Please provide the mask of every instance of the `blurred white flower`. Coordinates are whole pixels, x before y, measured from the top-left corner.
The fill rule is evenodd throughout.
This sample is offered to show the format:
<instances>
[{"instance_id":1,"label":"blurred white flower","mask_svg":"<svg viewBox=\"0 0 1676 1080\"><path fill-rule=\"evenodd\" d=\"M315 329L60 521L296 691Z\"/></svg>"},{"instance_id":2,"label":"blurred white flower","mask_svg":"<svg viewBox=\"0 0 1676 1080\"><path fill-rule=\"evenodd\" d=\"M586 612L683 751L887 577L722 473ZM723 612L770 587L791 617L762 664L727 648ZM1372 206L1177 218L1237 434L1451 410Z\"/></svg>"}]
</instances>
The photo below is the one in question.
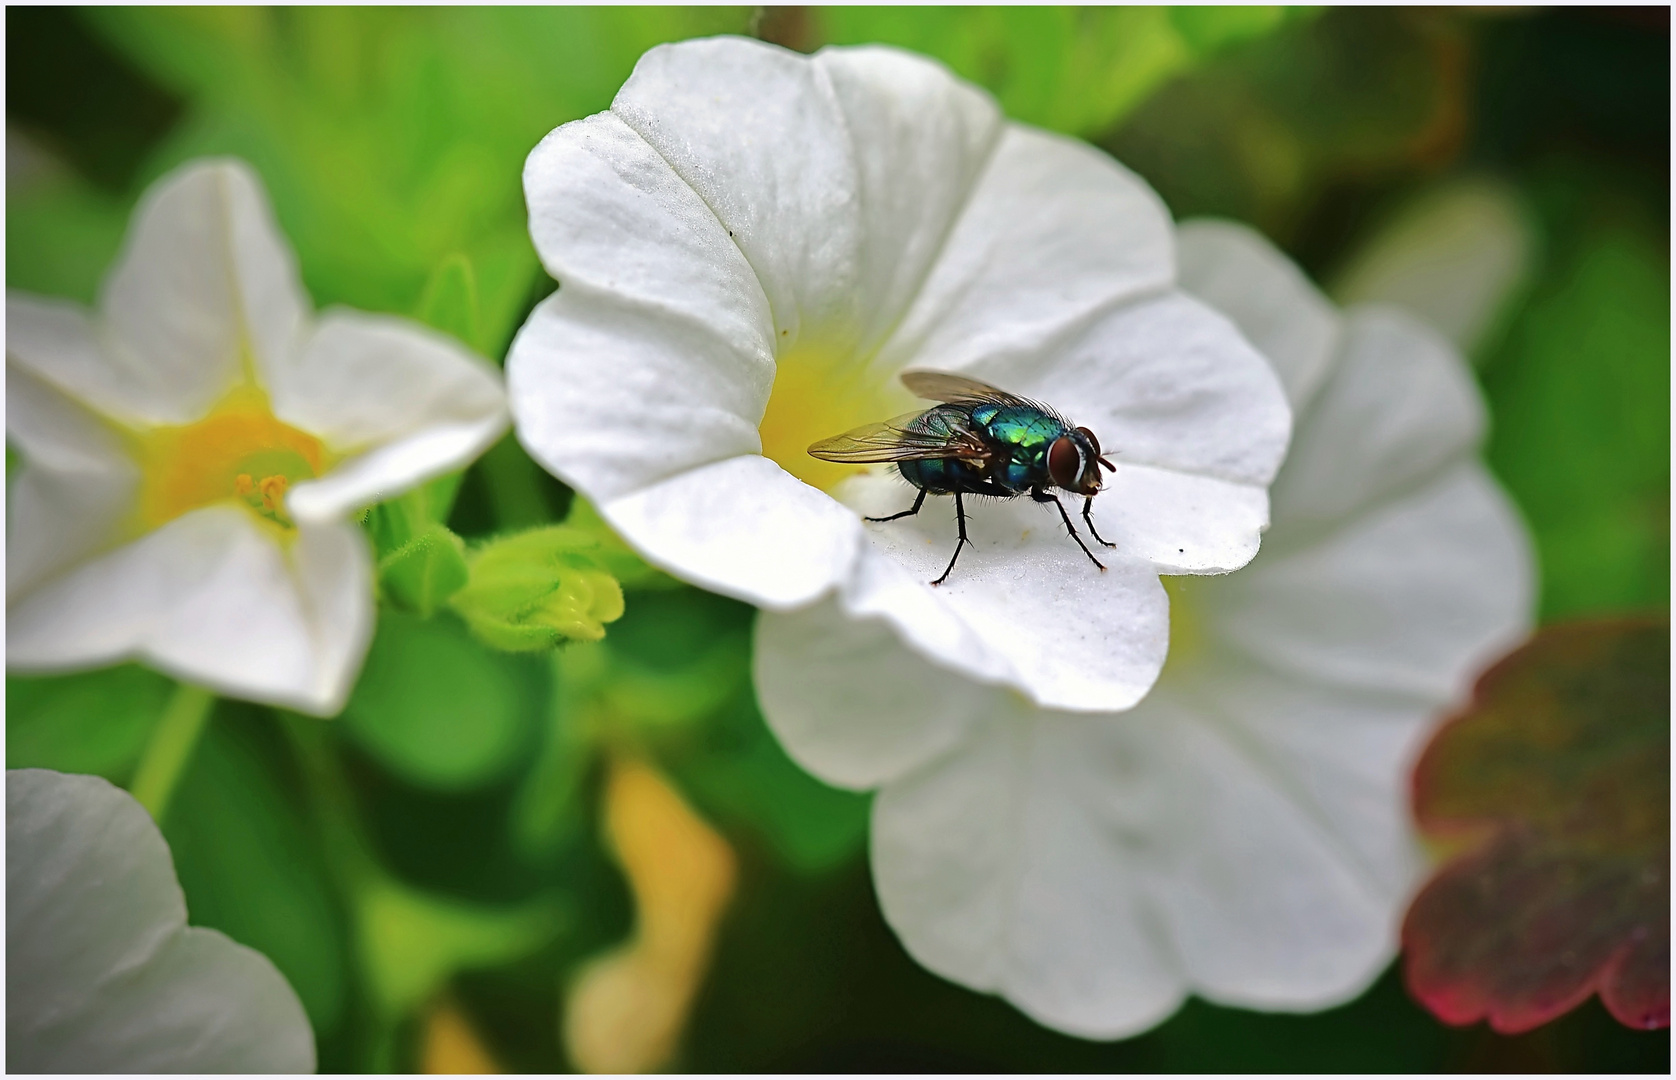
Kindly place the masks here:
<instances>
[{"instance_id":1,"label":"blurred white flower","mask_svg":"<svg viewBox=\"0 0 1676 1080\"><path fill-rule=\"evenodd\" d=\"M1269 368L1229 323L1177 289L1169 216L1143 182L1088 145L1003 120L992 99L928 60L886 48L825 49L811 58L752 40L720 38L656 47L643 56L609 111L557 128L531 154L524 173L533 242L561 289L536 309L510 351L507 376L520 439L536 458L583 494L648 560L686 580L779 611L832 595L844 613L883 618L913 649L969 676L1012 685L1037 702L1072 709L1127 708L1153 684L1167 648L1167 601L1157 575L1228 572L1251 559L1268 516L1266 491L1288 439L1289 411ZM914 493L887 467L839 466L807 455L810 443L920 407L896 378L905 368L961 372L1058 407L1094 431L1119 468L1094 506L1099 531L1118 546L1098 573L1049 509L1022 499L973 507L970 548L943 587L929 586L955 548L953 500L936 497L917 518L865 526L859 516L906 510Z\"/></svg>"},{"instance_id":2,"label":"blurred white flower","mask_svg":"<svg viewBox=\"0 0 1676 1080\"><path fill-rule=\"evenodd\" d=\"M240 162L192 163L159 181L143 198L94 316L72 303L11 292L7 296L7 436L25 462L11 487L7 531L7 663L15 668L56 669L138 659L223 693L330 715L341 707L367 646L373 618L370 555L350 513L469 461L505 430L506 408L498 374L458 345L407 320L335 308L316 321L257 178Z\"/></svg>"},{"instance_id":3,"label":"blurred white flower","mask_svg":"<svg viewBox=\"0 0 1676 1080\"><path fill-rule=\"evenodd\" d=\"M1358 995L1394 955L1398 920L1418 864L1406 812L1406 778L1428 721L1527 628L1532 598L1532 561L1520 521L1475 456L1485 420L1478 392L1458 355L1434 332L1395 310L1359 309L1340 316L1275 249L1242 227L1204 223L1179 230L1183 284L1230 316L1273 362L1299 418L1290 453L1273 487L1274 525L1252 566L1223 578L1173 578L1170 662L1150 696L1128 713L1100 715L1057 713L929 664L902 650L882 623L852 621L831 601L798 613L759 615L754 669L765 715L793 758L838 786L881 789L873 805L871 856L882 909L912 955L931 970L972 988L999 993L1048 1027L1102 1039L1134 1034L1164 1019L1191 993L1227 1005L1286 1010L1320 1009Z\"/></svg>"},{"instance_id":4,"label":"blurred white flower","mask_svg":"<svg viewBox=\"0 0 1676 1080\"><path fill-rule=\"evenodd\" d=\"M6 1064L9 1073L312 1072L316 1066L313 1035L297 995L267 957L210 929L186 927L186 908L167 845L151 817L132 797L100 778L33 769L7 771Z\"/></svg>"}]
</instances>

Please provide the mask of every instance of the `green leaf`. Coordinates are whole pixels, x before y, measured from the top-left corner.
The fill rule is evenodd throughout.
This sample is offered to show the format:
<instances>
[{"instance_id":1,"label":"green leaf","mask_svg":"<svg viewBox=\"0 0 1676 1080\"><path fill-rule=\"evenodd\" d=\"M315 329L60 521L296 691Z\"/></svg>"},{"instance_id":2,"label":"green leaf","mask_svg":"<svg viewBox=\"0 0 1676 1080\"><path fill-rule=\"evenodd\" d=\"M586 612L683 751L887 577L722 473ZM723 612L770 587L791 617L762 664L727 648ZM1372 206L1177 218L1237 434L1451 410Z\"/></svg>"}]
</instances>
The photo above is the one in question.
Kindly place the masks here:
<instances>
[{"instance_id":1,"label":"green leaf","mask_svg":"<svg viewBox=\"0 0 1676 1080\"><path fill-rule=\"evenodd\" d=\"M379 560L379 584L385 595L398 604L427 618L433 614L468 581L463 541L444 526L433 523L425 527L404 545Z\"/></svg>"},{"instance_id":2,"label":"green leaf","mask_svg":"<svg viewBox=\"0 0 1676 1080\"><path fill-rule=\"evenodd\" d=\"M346 1001L344 938L317 850L310 845L310 830L273 768L283 748L261 741L257 711L225 704L205 734L175 792L163 826L187 900L190 923L217 929L271 958L299 995L318 1036L329 1034L343 1018Z\"/></svg>"},{"instance_id":3,"label":"green leaf","mask_svg":"<svg viewBox=\"0 0 1676 1080\"><path fill-rule=\"evenodd\" d=\"M124 785L128 780L175 686L171 679L132 664L87 673L53 677L7 676L6 768L46 768L62 772L94 774Z\"/></svg>"},{"instance_id":4,"label":"green leaf","mask_svg":"<svg viewBox=\"0 0 1676 1080\"><path fill-rule=\"evenodd\" d=\"M1111 128L1165 81L1223 46L1268 32L1290 17L1285 8L1210 8L1176 9L1153 7L1081 8L1041 7L836 7L817 9L821 38L834 44L891 43L940 59L958 74L991 90L1009 117L1072 134L1093 135Z\"/></svg>"},{"instance_id":5,"label":"green leaf","mask_svg":"<svg viewBox=\"0 0 1676 1080\"><path fill-rule=\"evenodd\" d=\"M459 970L500 966L526 956L551 940L566 924L566 909L558 898L546 895L515 907L489 907L422 893L394 882L381 881L367 887L359 897L359 946L362 965L369 981L375 1008L386 1018L399 1018L424 1002L451 976Z\"/></svg>"},{"instance_id":6,"label":"green leaf","mask_svg":"<svg viewBox=\"0 0 1676 1080\"><path fill-rule=\"evenodd\" d=\"M1438 841L1465 841L1468 850L1445 865L1417 896L1405 920L1403 936L1408 984L1417 998L1447 1023L1464 1024L1487 1018L1494 1031L1517 1034L1572 1010L1596 991L1620 1022L1639 1029L1669 1026L1670 844L1670 636L1668 619L1578 623L1549 627L1482 676L1468 710L1441 728L1414 770L1415 814L1423 831Z\"/></svg>"},{"instance_id":7,"label":"green leaf","mask_svg":"<svg viewBox=\"0 0 1676 1080\"><path fill-rule=\"evenodd\" d=\"M340 719L348 736L394 773L411 783L440 790L465 790L495 780L514 764L528 737L529 710L518 661L487 651L450 618L428 619L385 610L359 681Z\"/></svg>"}]
</instances>

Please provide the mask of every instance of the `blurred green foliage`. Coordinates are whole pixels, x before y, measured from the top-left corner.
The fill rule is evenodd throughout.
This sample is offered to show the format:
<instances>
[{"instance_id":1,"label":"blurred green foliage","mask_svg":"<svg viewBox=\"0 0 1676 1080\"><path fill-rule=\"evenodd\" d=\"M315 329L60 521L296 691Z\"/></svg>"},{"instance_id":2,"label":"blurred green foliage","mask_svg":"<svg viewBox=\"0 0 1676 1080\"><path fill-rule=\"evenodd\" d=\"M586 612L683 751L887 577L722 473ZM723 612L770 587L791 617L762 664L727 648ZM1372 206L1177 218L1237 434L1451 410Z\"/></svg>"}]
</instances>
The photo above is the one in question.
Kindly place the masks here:
<instances>
[{"instance_id":1,"label":"blurred green foliage","mask_svg":"<svg viewBox=\"0 0 1676 1080\"><path fill-rule=\"evenodd\" d=\"M837 7L813 9L804 33L815 40L787 41L793 45L886 42L941 59L956 73L991 90L1011 118L1077 135L1098 135L1128 113L1164 81L1229 46L1262 36L1289 21L1310 18L1311 9L1253 5L1184 7Z\"/></svg>"},{"instance_id":2,"label":"blurred green foliage","mask_svg":"<svg viewBox=\"0 0 1676 1080\"><path fill-rule=\"evenodd\" d=\"M793 47L877 40L929 53L991 90L1013 117L1094 139L1151 182L1178 215L1216 213L1253 222L1326 281L1412 200L1463 174L1495 176L1530 205L1539 234L1528 286L1486 339L1478 358L1494 421L1488 457L1532 525L1543 566L1543 616L1669 606L1669 14L1256 8L1151 9L99 9L9 9L7 267L10 286L91 301L144 184L190 156L235 153L260 171L315 301L409 314L496 361L530 306L550 288L526 236L520 177L524 156L551 127L605 107L643 49L660 40L749 29ZM1116 1044L1087 1043L1042 1030L1004 1003L946 984L912 963L880 917L864 865L868 798L821 786L788 759L761 721L749 683L750 608L681 585L644 563L507 436L472 467L369 511L365 526L380 560L381 613L371 656L345 714L326 722L221 702L164 818L193 919L263 950L294 983L317 1030L323 1071L412 1067L415 1011L449 987L504 1063L527 1071L565 1068L556 1022L567 972L629 932L630 901L597 833L600 762L620 749L654 760L739 850L742 882L678 1064L694 1071L1180 1071L1667 1070L1669 1035L1626 1033L1593 1005L1519 1039L1437 1025L1387 976L1355 1003L1314 1016L1270 1016L1193 1002L1154 1032ZM8 678L7 762L130 779L174 686L160 674L126 667L58 678ZM531 570L530 545L621 587L622 612L598 640L518 656L485 645L481 619L512 611L470 592L485 556Z\"/></svg>"},{"instance_id":3,"label":"blurred green foliage","mask_svg":"<svg viewBox=\"0 0 1676 1080\"><path fill-rule=\"evenodd\" d=\"M126 783L167 703L174 685L167 677L130 664L80 675L49 677L6 676L6 760L8 768L41 768L99 775L119 784Z\"/></svg>"},{"instance_id":4,"label":"blurred green foliage","mask_svg":"<svg viewBox=\"0 0 1676 1080\"><path fill-rule=\"evenodd\" d=\"M327 869L297 795L272 764L277 748L251 729L253 706L224 702L198 748L162 823L188 903L191 923L215 928L269 956L297 992L317 1033L329 1035L342 1020L350 990L345 929L327 881Z\"/></svg>"},{"instance_id":5,"label":"blurred green foliage","mask_svg":"<svg viewBox=\"0 0 1676 1080\"><path fill-rule=\"evenodd\" d=\"M508 770L529 741L531 708L541 688L530 665L482 646L453 618L425 619L385 609L358 683L340 718L345 734L397 775L413 783L446 791L471 787L491 781Z\"/></svg>"},{"instance_id":6,"label":"blurred green foliage","mask_svg":"<svg viewBox=\"0 0 1676 1080\"><path fill-rule=\"evenodd\" d=\"M1670 583L1670 271L1667 224L1626 194L1609 173L1568 162L1544 167L1529 184L1546 232L1546 258L1531 295L1486 363L1484 376L1495 419L1488 459L1514 495L1534 531L1542 573L1543 619L1668 606Z\"/></svg>"}]
</instances>

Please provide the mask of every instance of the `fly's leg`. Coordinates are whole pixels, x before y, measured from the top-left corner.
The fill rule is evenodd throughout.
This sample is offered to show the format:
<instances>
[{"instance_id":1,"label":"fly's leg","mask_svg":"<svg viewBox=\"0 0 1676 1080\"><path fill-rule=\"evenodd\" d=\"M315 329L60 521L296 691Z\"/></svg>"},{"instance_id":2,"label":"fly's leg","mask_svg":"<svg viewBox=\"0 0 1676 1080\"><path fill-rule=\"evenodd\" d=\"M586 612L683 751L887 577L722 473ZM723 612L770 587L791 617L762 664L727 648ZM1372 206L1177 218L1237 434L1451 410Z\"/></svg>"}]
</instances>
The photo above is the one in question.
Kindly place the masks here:
<instances>
[{"instance_id":1,"label":"fly's leg","mask_svg":"<svg viewBox=\"0 0 1676 1080\"><path fill-rule=\"evenodd\" d=\"M926 497L927 491L921 488L911 509L884 517L864 517L864 520L871 522L887 522L914 515L919 512Z\"/></svg>"},{"instance_id":2,"label":"fly's leg","mask_svg":"<svg viewBox=\"0 0 1676 1080\"><path fill-rule=\"evenodd\" d=\"M1082 515L1092 536L1101 544L1108 548L1115 548L1116 544L1106 541L1098 534L1090 515L1093 496L1086 496Z\"/></svg>"},{"instance_id":3,"label":"fly's leg","mask_svg":"<svg viewBox=\"0 0 1676 1080\"><path fill-rule=\"evenodd\" d=\"M966 533L966 524L960 491L954 491L954 496L957 513L957 520L959 537L954 554L942 575L930 583L934 586L942 584L947 578L952 570L963 546L970 543Z\"/></svg>"},{"instance_id":4,"label":"fly's leg","mask_svg":"<svg viewBox=\"0 0 1676 1080\"><path fill-rule=\"evenodd\" d=\"M1089 550L1072 523L1063 505L1057 497L1040 489L1031 490L1031 498L1038 503L1051 503L1056 506L1072 538L1096 566L1103 572L1106 568Z\"/></svg>"}]
</instances>

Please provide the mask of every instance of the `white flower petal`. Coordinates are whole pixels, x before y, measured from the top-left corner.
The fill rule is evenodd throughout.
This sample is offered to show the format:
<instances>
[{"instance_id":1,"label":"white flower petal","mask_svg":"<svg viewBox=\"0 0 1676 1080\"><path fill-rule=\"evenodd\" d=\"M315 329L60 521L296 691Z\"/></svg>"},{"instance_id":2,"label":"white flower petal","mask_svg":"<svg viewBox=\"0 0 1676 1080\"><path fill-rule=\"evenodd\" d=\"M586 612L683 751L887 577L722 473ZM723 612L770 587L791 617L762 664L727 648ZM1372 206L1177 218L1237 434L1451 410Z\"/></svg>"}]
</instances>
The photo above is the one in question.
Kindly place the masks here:
<instances>
[{"instance_id":1,"label":"white flower petal","mask_svg":"<svg viewBox=\"0 0 1676 1080\"><path fill-rule=\"evenodd\" d=\"M55 572L108 544L123 517L130 511L140 475L113 432L98 416L22 367L7 366L7 436L24 455L24 466L10 485L6 568L8 600L23 593Z\"/></svg>"},{"instance_id":2,"label":"white flower petal","mask_svg":"<svg viewBox=\"0 0 1676 1080\"><path fill-rule=\"evenodd\" d=\"M599 506L602 516L649 561L699 585L772 610L796 607L816 599L844 577L854 561L861 531L856 516L822 493L796 480L764 457L748 455L700 467Z\"/></svg>"},{"instance_id":3,"label":"white flower petal","mask_svg":"<svg viewBox=\"0 0 1676 1080\"><path fill-rule=\"evenodd\" d=\"M855 349L863 355L875 350L901 319L944 250L949 234L1004 131L996 103L976 87L953 78L944 67L918 56L885 47L825 48L813 58L813 67L826 76L843 117L855 163L861 214L856 305L863 326Z\"/></svg>"},{"instance_id":4,"label":"white flower petal","mask_svg":"<svg viewBox=\"0 0 1676 1080\"><path fill-rule=\"evenodd\" d=\"M1077 717L1029 710L998 695L972 711L974 736L920 771L885 786L875 802L872 839L876 883L887 918L920 963L968 986L998 992L1047 1025L1086 1037L1115 1038L1145 1029L1172 1011L1189 989L1224 1003L1267 1008L1319 1008L1364 988L1388 960L1413 852L1400 845L1397 866L1389 865L1391 840L1405 841L1391 760L1382 760L1378 831L1370 838L1339 821L1339 798L1367 805L1359 773L1333 771L1370 748L1401 753L1413 737L1420 711L1296 691L1259 698L1265 721L1278 703L1302 708L1308 730L1329 746L1295 762L1237 722L1207 719L1205 692L1219 703L1243 711L1242 684L1211 671L1211 687L1167 682L1128 714ZM899 711L923 704L911 691Z\"/></svg>"},{"instance_id":5,"label":"white flower petal","mask_svg":"<svg viewBox=\"0 0 1676 1080\"><path fill-rule=\"evenodd\" d=\"M1042 355L1048 344L1108 306L1169 287L1173 274L1173 247L1167 211L1148 186L1106 155L1082 142L1010 123L912 307L881 353L880 364L889 370L909 366L939 370L962 370L980 362L1028 361Z\"/></svg>"},{"instance_id":6,"label":"white flower petal","mask_svg":"<svg viewBox=\"0 0 1676 1080\"><path fill-rule=\"evenodd\" d=\"M1196 220L1183 223L1175 230L1179 285L1233 321L1249 341L1271 362L1286 391L1293 412L1302 412L1329 371L1342 320L1330 303L1291 261L1250 227L1226 221Z\"/></svg>"},{"instance_id":7,"label":"white flower petal","mask_svg":"<svg viewBox=\"0 0 1676 1080\"><path fill-rule=\"evenodd\" d=\"M1472 673L1514 644L1524 631L1531 601L1532 556L1513 509L1480 465L1466 460L1419 492L1371 511L1316 544L1269 553L1241 574L1216 584L1214 624L1217 636L1272 667L1310 681L1416 696L1439 703L1457 696Z\"/></svg>"},{"instance_id":8,"label":"white flower petal","mask_svg":"<svg viewBox=\"0 0 1676 1080\"><path fill-rule=\"evenodd\" d=\"M112 366L123 367L145 396L132 400L116 397L109 389L76 382L76 393L112 415L140 421L181 423L197 418L246 374L247 357L261 371L293 352L307 328L309 304L301 289L293 256L279 231L258 181L245 164L234 161L206 161L187 165L148 190L136 212L124 252L108 278L100 298L104 345Z\"/></svg>"},{"instance_id":9,"label":"white flower petal","mask_svg":"<svg viewBox=\"0 0 1676 1080\"><path fill-rule=\"evenodd\" d=\"M180 678L232 695L328 715L340 710L371 633L371 565L364 539L353 524L302 525L288 551L246 509L224 504L195 510L36 589L8 609L7 660L15 668L56 669L140 658Z\"/></svg>"},{"instance_id":10,"label":"white flower petal","mask_svg":"<svg viewBox=\"0 0 1676 1080\"><path fill-rule=\"evenodd\" d=\"M827 783L850 788L868 788L891 781L959 743L993 692L990 688L918 658L882 621L850 619L834 601L827 600L792 612L759 612L754 635L753 677L765 717L784 748L797 763ZM919 707L905 710L902 687L917 682L913 700Z\"/></svg>"},{"instance_id":11,"label":"white flower petal","mask_svg":"<svg viewBox=\"0 0 1676 1080\"><path fill-rule=\"evenodd\" d=\"M1241 484L1165 469L1129 464L1119 465L1092 506L1097 532L1121 554L1149 562L1158 574L1217 574L1239 569L1256 556L1261 532L1268 525L1268 500L1264 487ZM1067 506L1081 502L1066 496Z\"/></svg>"},{"instance_id":12,"label":"white flower petal","mask_svg":"<svg viewBox=\"0 0 1676 1080\"><path fill-rule=\"evenodd\" d=\"M1171 682L1128 717L1137 739L1127 746L1106 745L1144 762L1149 775L1168 778L1157 815L1145 824L1149 887L1187 980L1197 994L1220 1003L1260 1008L1315 1009L1343 1001L1366 987L1393 955L1401 895L1382 891L1364 870L1363 836L1346 837L1333 823L1339 807L1307 786L1300 793L1283 781L1298 778L1279 771L1286 759L1221 717L1205 692L1220 695L1222 706L1241 716L1249 706L1221 684L1229 674L1220 668L1204 676L1213 688ZM1060 780L1074 791L1081 785L1085 812L1111 830L1127 822L1105 811L1097 787L1101 769L1078 777L1067 762L1076 754L1094 759L1100 751L1087 737L1067 753ZM1390 808L1399 807L1397 762L1387 759L1382 790ZM1362 733L1354 711L1335 717L1341 727L1321 734L1331 740Z\"/></svg>"},{"instance_id":13,"label":"white flower petal","mask_svg":"<svg viewBox=\"0 0 1676 1080\"><path fill-rule=\"evenodd\" d=\"M563 288L539 304L517 335L508 358L508 382L519 438L535 459L598 504L645 489L693 468L760 451L759 423L775 373L768 355L748 355L678 319L603 297L575 295Z\"/></svg>"},{"instance_id":14,"label":"white flower petal","mask_svg":"<svg viewBox=\"0 0 1676 1080\"><path fill-rule=\"evenodd\" d=\"M1223 729L1228 745L1241 748L1267 775L1270 784L1330 835L1341 860L1374 896L1382 898L1393 918L1375 935L1386 951L1395 948L1394 920L1422 862L1407 811L1407 786L1411 764L1441 705L1409 696L1322 684L1267 670L1229 650L1212 650L1199 662L1186 663L1178 679L1173 669L1160 683L1159 697L1186 702Z\"/></svg>"},{"instance_id":15,"label":"white flower petal","mask_svg":"<svg viewBox=\"0 0 1676 1080\"><path fill-rule=\"evenodd\" d=\"M1007 682L1044 706L1078 710L1116 710L1130 707L1148 691L1162 666L1167 646L1167 599L1152 565L1088 543L1108 569L1099 571L1066 533L1055 509L1023 499L1008 501L968 500L968 534L972 541L943 585L933 586L953 555L958 532L952 498L928 498L916 517L867 525L869 540L840 596L844 607L853 617L884 617L908 643L936 661L983 682ZM847 503L866 515L883 516L911 504L903 485L880 473L851 481L842 492Z\"/></svg>"},{"instance_id":16,"label":"white flower petal","mask_svg":"<svg viewBox=\"0 0 1676 1080\"><path fill-rule=\"evenodd\" d=\"M928 61L889 49L832 50L810 59L748 38L717 38L654 48L644 55L612 104L612 111L645 139L710 207L754 269L769 303L781 352L810 337L839 354L870 346L900 317L989 150L998 120L993 104Z\"/></svg>"},{"instance_id":17,"label":"white flower petal","mask_svg":"<svg viewBox=\"0 0 1676 1080\"><path fill-rule=\"evenodd\" d=\"M1452 347L1436 332L1395 309L1361 308L1348 314L1338 364L1300 421L1284 471L1271 488L1271 508L1276 523L1283 523L1291 540L1329 526L1412 488L1478 445L1485 427L1485 412L1478 390Z\"/></svg>"},{"instance_id":18,"label":"white flower petal","mask_svg":"<svg viewBox=\"0 0 1676 1080\"><path fill-rule=\"evenodd\" d=\"M1186 985L1167 935L1166 917L1148 891L1147 861L1155 856L1146 831L1161 811L1171 777L1145 774L1148 759L1123 748L1128 727L1123 716L1065 717L1036 711L1011 696L996 692L971 736L946 757L882 790L874 801L871 842L874 877L883 913L912 956L927 968L969 987L1000 993L1042 1023L1084 1037L1113 1038L1143 1030L1173 1011L1185 995ZM1097 729L1106 739L1077 738Z\"/></svg>"},{"instance_id":19,"label":"white flower petal","mask_svg":"<svg viewBox=\"0 0 1676 1080\"><path fill-rule=\"evenodd\" d=\"M702 333L746 359L766 360L774 352L774 329L766 298L749 263L714 213L658 152L618 117L608 111L553 130L528 156L523 179L529 208L531 237L547 269L567 293L615 297L633 306L650 309L660 321L682 327L686 334Z\"/></svg>"},{"instance_id":20,"label":"white flower petal","mask_svg":"<svg viewBox=\"0 0 1676 1080\"><path fill-rule=\"evenodd\" d=\"M7 1068L12 1072L137 1073L312 1072L316 1064L312 1033L297 996L268 959L212 930L187 928L184 902L163 837L139 803L100 778L18 769L7 774Z\"/></svg>"},{"instance_id":21,"label":"white flower petal","mask_svg":"<svg viewBox=\"0 0 1676 1080\"><path fill-rule=\"evenodd\" d=\"M6 336L8 368L25 370L102 414L126 423L179 422L190 419L198 398L207 394L211 400L230 387L226 371L216 370L202 388L175 383L191 383L191 376L155 370L124 352L108 332L103 334L87 311L73 302L8 290Z\"/></svg>"},{"instance_id":22,"label":"white flower petal","mask_svg":"<svg viewBox=\"0 0 1676 1080\"><path fill-rule=\"evenodd\" d=\"M276 417L323 440L332 451L351 455L322 478L299 484L287 495L286 506L297 520L324 521L396 495L426 479L468 462L499 438L508 423L505 397L497 372L454 341L405 319L337 309L326 313L302 352L270 367L267 384Z\"/></svg>"}]
</instances>

